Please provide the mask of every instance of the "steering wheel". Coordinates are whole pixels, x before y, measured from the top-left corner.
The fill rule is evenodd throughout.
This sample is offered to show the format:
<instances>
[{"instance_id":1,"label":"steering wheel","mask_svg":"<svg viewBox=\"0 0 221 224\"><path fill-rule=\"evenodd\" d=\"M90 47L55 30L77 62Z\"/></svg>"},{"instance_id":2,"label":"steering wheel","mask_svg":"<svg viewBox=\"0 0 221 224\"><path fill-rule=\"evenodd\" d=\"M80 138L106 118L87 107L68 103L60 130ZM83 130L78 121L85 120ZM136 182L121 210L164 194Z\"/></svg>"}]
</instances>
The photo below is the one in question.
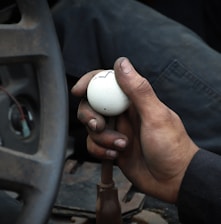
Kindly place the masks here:
<instances>
[{"instance_id":1,"label":"steering wheel","mask_svg":"<svg viewBox=\"0 0 221 224\"><path fill-rule=\"evenodd\" d=\"M18 94L23 97L27 95L22 93L22 88L30 89L30 82L27 80L31 77L37 84L36 110L39 111L39 122L35 122L35 128L28 127L28 135L24 136L18 133L12 128L11 121L7 116L12 113L13 107L9 97L0 90L1 123L0 136L3 144L0 148L0 188L10 191L18 192L22 199L22 210L18 217L17 224L42 224L47 222L58 188L64 161L67 132L68 122L68 108L65 76L60 51L48 5L46 0L17 0L17 5L21 15L21 19L18 23L10 24L0 24L0 67L8 66L29 67L33 69L23 69L31 73L22 77L21 71L17 69L18 75L11 75L19 85L12 85L13 81L6 75L0 73L0 85L7 79L7 84L5 88L15 96ZM9 139L17 141L19 147L17 148L10 144ZM28 100L35 99L36 91ZM27 148L30 148L30 152L27 152ZM37 145L36 150L32 149Z\"/></svg>"}]
</instances>

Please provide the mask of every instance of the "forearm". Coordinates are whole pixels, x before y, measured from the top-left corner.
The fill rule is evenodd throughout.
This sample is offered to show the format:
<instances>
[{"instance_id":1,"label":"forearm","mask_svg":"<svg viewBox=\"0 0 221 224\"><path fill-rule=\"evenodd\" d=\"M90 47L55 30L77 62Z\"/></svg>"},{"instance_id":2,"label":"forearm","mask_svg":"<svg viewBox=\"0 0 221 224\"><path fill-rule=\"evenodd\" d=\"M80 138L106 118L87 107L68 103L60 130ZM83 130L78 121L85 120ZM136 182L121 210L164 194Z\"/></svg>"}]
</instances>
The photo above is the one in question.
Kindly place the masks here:
<instances>
[{"instance_id":1,"label":"forearm","mask_svg":"<svg viewBox=\"0 0 221 224\"><path fill-rule=\"evenodd\" d=\"M205 224L216 224L220 223L221 217L221 178L220 180L221 172L221 158L219 155L203 150L199 150L194 157L191 162L187 170L182 183L177 204L179 212L180 219L183 224L198 224L196 223Z\"/></svg>"}]
</instances>

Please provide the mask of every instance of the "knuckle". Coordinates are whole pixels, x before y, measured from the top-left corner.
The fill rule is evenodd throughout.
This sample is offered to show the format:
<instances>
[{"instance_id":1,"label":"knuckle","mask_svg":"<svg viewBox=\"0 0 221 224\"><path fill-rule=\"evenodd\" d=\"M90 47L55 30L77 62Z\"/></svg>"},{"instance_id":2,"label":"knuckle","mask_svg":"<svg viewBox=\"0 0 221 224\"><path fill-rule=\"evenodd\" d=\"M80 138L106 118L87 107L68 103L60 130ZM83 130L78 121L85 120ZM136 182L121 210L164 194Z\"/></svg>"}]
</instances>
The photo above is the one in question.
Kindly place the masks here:
<instances>
[{"instance_id":1,"label":"knuckle","mask_svg":"<svg viewBox=\"0 0 221 224\"><path fill-rule=\"evenodd\" d=\"M143 77L140 81L139 85L137 87L137 91L141 93L152 93L152 91L153 91L151 86L149 82L144 78Z\"/></svg>"},{"instance_id":2,"label":"knuckle","mask_svg":"<svg viewBox=\"0 0 221 224\"><path fill-rule=\"evenodd\" d=\"M147 79L146 79L143 77L140 78L135 82L134 89L131 91L135 91L138 95L144 95L142 94L149 95L153 95L153 90L150 84Z\"/></svg>"},{"instance_id":3,"label":"knuckle","mask_svg":"<svg viewBox=\"0 0 221 224\"><path fill-rule=\"evenodd\" d=\"M86 117L84 112L80 110L78 110L77 115L77 119L79 120L84 124L86 124Z\"/></svg>"}]
</instances>

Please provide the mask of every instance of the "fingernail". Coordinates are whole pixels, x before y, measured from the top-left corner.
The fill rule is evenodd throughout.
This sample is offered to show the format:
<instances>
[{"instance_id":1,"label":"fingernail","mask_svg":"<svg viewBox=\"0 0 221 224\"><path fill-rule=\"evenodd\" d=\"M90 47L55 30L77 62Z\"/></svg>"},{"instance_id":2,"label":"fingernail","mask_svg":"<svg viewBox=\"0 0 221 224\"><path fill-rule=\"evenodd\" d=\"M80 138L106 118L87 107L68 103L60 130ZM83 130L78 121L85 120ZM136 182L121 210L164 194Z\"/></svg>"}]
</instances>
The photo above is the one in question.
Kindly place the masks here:
<instances>
[{"instance_id":1,"label":"fingernail","mask_svg":"<svg viewBox=\"0 0 221 224\"><path fill-rule=\"evenodd\" d=\"M130 73L132 69L132 67L128 59L127 58L123 58L120 64L120 67L123 73L126 74Z\"/></svg>"},{"instance_id":2,"label":"fingernail","mask_svg":"<svg viewBox=\"0 0 221 224\"><path fill-rule=\"evenodd\" d=\"M88 122L88 126L92 131L96 131L97 127L97 123L96 119L92 119Z\"/></svg>"},{"instance_id":3,"label":"fingernail","mask_svg":"<svg viewBox=\"0 0 221 224\"><path fill-rule=\"evenodd\" d=\"M126 146L126 141L123 139L118 139L114 141L114 145L118 147L123 148Z\"/></svg>"},{"instance_id":4,"label":"fingernail","mask_svg":"<svg viewBox=\"0 0 221 224\"><path fill-rule=\"evenodd\" d=\"M106 150L106 156L110 158L115 159L116 158L118 154L117 151L110 150Z\"/></svg>"}]
</instances>

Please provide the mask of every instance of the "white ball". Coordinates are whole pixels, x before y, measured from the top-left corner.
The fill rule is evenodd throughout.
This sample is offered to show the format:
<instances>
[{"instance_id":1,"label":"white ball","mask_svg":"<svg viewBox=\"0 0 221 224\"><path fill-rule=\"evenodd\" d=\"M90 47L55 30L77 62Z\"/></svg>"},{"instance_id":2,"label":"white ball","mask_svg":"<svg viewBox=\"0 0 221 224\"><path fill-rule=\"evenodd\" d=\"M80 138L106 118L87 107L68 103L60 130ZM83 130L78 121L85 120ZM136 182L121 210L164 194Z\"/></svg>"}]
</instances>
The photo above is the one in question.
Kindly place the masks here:
<instances>
[{"instance_id":1,"label":"white ball","mask_svg":"<svg viewBox=\"0 0 221 224\"><path fill-rule=\"evenodd\" d=\"M103 115L108 116L115 116L120 114L125 111L128 107L129 105L129 101L127 97L121 89L116 80L114 71L112 70L105 70L101 72L100 72L93 77L90 82L87 89L87 95L88 101L90 105L94 110Z\"/></svg>"}]
</instances>

